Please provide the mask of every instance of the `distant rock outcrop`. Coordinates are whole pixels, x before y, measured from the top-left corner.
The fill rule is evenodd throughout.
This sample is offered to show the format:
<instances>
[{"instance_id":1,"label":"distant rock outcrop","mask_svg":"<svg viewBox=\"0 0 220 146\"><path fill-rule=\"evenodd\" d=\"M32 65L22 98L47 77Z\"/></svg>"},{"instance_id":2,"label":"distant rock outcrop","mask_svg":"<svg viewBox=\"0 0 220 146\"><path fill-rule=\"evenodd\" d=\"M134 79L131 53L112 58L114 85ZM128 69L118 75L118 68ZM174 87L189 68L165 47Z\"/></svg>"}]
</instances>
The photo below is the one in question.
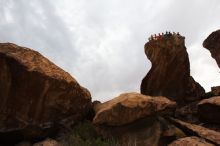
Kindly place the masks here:
<instances>
[{"instance_id":1,"label":"distant rock outcrop","mask_svg":"<svg viewBox=\"0 0 220 146\"><path fill-rule=\"evenodd\" d=\"M1 43L0 46L0 117L0 142L9 140L10 142L25 138L34 138L43 137L47 134L46 130L56 128L58 127L54 125L59 125L68 126L68 124L72 124L84 118L91 106L91 96L88 90L80 86L74 78L44 57L39 53L30 49L22 47L9 43Z\"/></svg>"},{"instance_id":2,"label":"distant rock outcrop","mask_svg":"<svg viewBox=\"0 0 220 146\"><path fill-rule=\"evenodd\" d=\"M155 40L151 40L145 44L145 53L148 58L151 62L152 66L150 70L146 76L142 81L141 86L141 93L146 95L155 96L164 96L176 101L180 103L188 101L198 100L203 94L204 96L205 91L190 75L190 67L189 60L185 45L184 37L175 34L175 35L169 34L171 35L165 35Z\"/></svg>"},{"instance_id":3,"label":"distant rock outcrop","mask_svg":"<svg viewBox=\"0 0 220 146\"><path fill-rule=\"evenodd\" d=\"M205 39L204 43L203 41L203 46L209 50L211 54L211 56L215 59L217 63L219 68L220 68L220 30L218 30L213 32Z\"/></svg>"},{"instance_id":4,"label":"distant rock outcrop","mask_svg":"<svg viewBox=\"0 0 220 146\"><path fill-rule=\"evenodd\" d=\"M136 120L146 117L148 117L156 115L160 113L169 113L170 111L174 111L175 107L176 107L176 103L164 97L153 97L144 95L137 93L125 93L111 100L104 103L98 104L96 107L96 114L93 120L94 125L95 124L105 124L109 125L114 126L124 125L135 121Z\"/></svg>"}]
</instances>

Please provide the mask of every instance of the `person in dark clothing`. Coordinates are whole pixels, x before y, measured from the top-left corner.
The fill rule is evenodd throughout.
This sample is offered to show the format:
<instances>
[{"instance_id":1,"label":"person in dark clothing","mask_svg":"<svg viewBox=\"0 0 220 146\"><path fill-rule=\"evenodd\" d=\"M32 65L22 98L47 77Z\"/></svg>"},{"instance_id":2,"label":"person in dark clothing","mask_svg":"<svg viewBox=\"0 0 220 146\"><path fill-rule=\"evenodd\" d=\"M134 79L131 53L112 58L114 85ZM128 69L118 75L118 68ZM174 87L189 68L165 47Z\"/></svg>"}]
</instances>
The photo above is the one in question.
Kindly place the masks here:
<instances>
[{"instance_id":1,"label":"person in dark clothing","mask_svg":"<svg viewBox=\"0 0 220 146\"><path fill-rule=\"evenodd\" d=\"M151 40L154 40L154 38L152 34L151 36Z\"/></svg>"}]
</instances>

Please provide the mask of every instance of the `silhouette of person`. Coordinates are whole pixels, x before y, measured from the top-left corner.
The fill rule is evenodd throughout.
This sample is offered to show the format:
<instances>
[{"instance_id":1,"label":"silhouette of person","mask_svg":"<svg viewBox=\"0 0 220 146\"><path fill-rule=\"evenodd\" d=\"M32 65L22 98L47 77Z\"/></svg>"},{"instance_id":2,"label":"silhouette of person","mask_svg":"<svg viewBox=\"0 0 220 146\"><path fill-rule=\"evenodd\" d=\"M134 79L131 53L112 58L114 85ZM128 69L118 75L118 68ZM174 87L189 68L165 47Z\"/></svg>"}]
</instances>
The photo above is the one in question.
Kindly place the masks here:
<instances>
[{"instance_id":1,"label":"silhouette of person","mask_svg":"<svg viewBox=\"0 0 220 146\"><path fill-rule=\"evenodd\" d=\"M154 38L152 34L151 36L151 40L154 40Z\"/></svg>"},{"instance_id":2,"label":"silhouette of person","mask_svg":"<svg viewBox=\"0 0 220 146\"><path fill-rule=\"evenodd\" d=\"M154 34L154 40L157 40L157 36L158 35Z\"/></svg>"}]
</instances>

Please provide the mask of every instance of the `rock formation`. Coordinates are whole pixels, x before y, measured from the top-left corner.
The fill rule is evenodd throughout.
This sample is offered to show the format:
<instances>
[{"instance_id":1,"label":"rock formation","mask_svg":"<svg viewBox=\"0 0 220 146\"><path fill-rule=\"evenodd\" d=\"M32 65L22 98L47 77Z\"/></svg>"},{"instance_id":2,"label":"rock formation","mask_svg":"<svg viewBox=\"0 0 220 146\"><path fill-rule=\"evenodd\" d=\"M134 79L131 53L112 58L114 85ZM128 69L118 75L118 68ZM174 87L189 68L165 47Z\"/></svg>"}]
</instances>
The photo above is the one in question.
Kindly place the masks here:
<instances>
[{"instance_id":1,"label":"rock formation","mask_svg":"<svg viewBox=\"0 0 220 146\"><path fill-rule=\"evenodd\" d=\"M96 125L96 130L97 128L98 133L107 137L115 137L113 138L120 142L120 146L129 146L127 145L136 146L166 146L174 140L181 138L186 136L182 131L171 124L165 120L161 117L157 117L154 115L155 116L143 118L131 123L119 126L118 126Z\"/></svg>"},{"instance_id":2,"label":"rock formation","mask_svg":"<svg viewBox=\"0 0 220 146\"><path fill-rule=\"evenodd\" d=\"M213 144L211 144L205 141L205 140L198 137L193 136L191 137L185 137L177 140L168 145L169 146L216 146Z\"/></svg>"},{"instance_id":3,"label":"rock formation","mask_svg":"<svg viewBox=\"0 0 220 146\"><path fill-rule=\"evenodd\" d=\"M206 99L203 100L198 103L198 112L199 118L203 121L210 123L220 124L220 96L216 96Z\"/></svg>"},{"instance_id":4,"label":"rock formation","mask_svg":"<svg viewBox=\"0 0 220 146\"><path fill-rule=\"evenodd\" d=\"M65 135L75 141L89 142L87 138L91 136L91 138L96 140L113 138L121 146L126 146L130 145L141 146L209 146L220 145L220 120L219 116L220 110L220 93L219 86L212 88L212 92L209 92L204 95L204 90L190 75L190 68L188 55L184 43L184 38L178 33L168 33L151 36L145 46L145 53L152 63L152 66L149 72L143 80L141 86L141 94L137 93L124 93L113 99L103 103L96 101L91 102L91 96L88 90L80 86L75 79L37 52L27 48L8 43L0 44L0 140L0 145L8 141L12 142L19 141L18 146L35 144L33 145L62 145L66 139L61 137ZM210 35L202 45L208 47L214 58L219 62L218 50L219 46L219 31ZM50 137L50 133L56 133L59 128L64 128L68 127L78 133L68 135L60 133L55 137ZM86 119L85 123L76 128L72 127L74 123L82 121L82 119ZM72 140L65 144L73 144ZM42 140L46 138L50 138L43 141ZM34 139L38 141L30 141Z\"/></svg>"},{"instance_id":5,"label":"rock formation","mask_svg":"<svg viewBox=\"0 0 220 146\"><path fill-rule=\"evenodd\" d=\"M124 125L135 121L135 120L154 115L161 113L166 113L170 111L174 111L176 104L176 103L171 101L168 99L164 97L155 97L147 96L137 93L125 93L111 100L101 104L98 104L95 108L96 114L93 120L94 125L95 124L105 124L109 125L114 126Z\"/></svg>"},{"instance_id":6,"label":"rock formation","mask_svg":"<svg viewBox=\"0 0 220 146\"><path fill-rule=\"evenodd\" d=\"M176 111L175 112L175 117L182 120L193 123L197 123L199 120L197 113L198 115L198 102L193 102L191 103L190 103L186 105L177 107Z\"/></svg>"},{"instance_id":7,"label":"rock formation","mask_svg":"<svg viewBox=\"0 0 220 146\"><path fill-rule=\"evenodd\" d=\"M34 144L31 146L63 146L55 140L53 139L47 139L45 140Z\"/></svg>"},{"instance_id":8,"label":"rock formation","mask_svg":"<svg viewBox=\"0 0 220 146\"><path fill-rule=\"evenodd\" d=\"M211 92L213 95L214 96L219 96L220 94L220 86L213 86L215 87L211 87Z\"/></svg>"},{"instance_id":9,"label":"rock formation","mask_svg":"<svg viewBox=\"0 0 220 146\"><path fill-rule=\"evenodd\" d=\"M205 39L204 43L203 41L203 46L209 50L211 54L211 56L215 59L217 63L219 68L220 68L220 30L218 30L213 32Z\"/></svg>"},{"instance_id":10,"label":"rock formation","mask_svg":"<svg viewBox=\"0 0 220 146\"><path fill-rule=\"evenodd\" d=\"M169 36L163 36L162 38L155 40L151 40L145 44L145 53L148 58L151 62L152 66L150 70L146 76L142 81L141 86L141 93L146 95L157 96L164 96L176 101L179 103L186 101L196 100L200 97L205 93L204 89L190 76L190 67L188 55L186 49L184 42L184 37L177 35L173 35Z\"/></svg>"},{"instance_id":11,"label":"rock formation","mask_svg":"<svg viewBox=\"0 0 220 146\"><path fill-rule=\"evenodd\" d=\"M141 146L151 146L164 145L175 139L176 137L180 137L184 135L183 132L168 122L162 117L159 116L164 116L173 115L176 105L176 103L164 97L153 97L144 95L137 93L125 93L111 100L104 103L100 103L96 104L95 109L96 114L93 120L93 122L96 126L97 131L102 135L109 137L113 136L115 138L119 140L122 146L132 145Z\"/></svg>"},{"instance_id":12,"label":"rock formation","mask_svg":"<svg viewBox=\"0 0 220 146\"><path fill-rule=\"evenodd\" d=\"M80 120L85 117L91 105L91 96L88 90L80 86L74 78L44 57L39 53L30 49L22 47L9 43L0 43L0 94L0 142L8 140L11 141L26 138L35 138L43 136L47 133L45 130L50 129L57 128L57 125L67 126Z\"/></svg>"},{"instance_id":13,"label":"rock formation","mask_svg":"<svg viewBox=\"0 0 220 146\"><path fill-rule=\"evenodd\" d=\"M203 123L198 120L192 120L193 118L197 118L197 114L201 114L205 117L212 117L211 121L207 118L208 123L212 123L212 121L219 121L219 115L218 117L219 110L215 110L215 108L208 108L211 110L207 111L203 110L200 112L202 105L206 110L205 103L211 103L213 107L218 105L217 97L213 97L209 99L202 100L201 102L194 102L180 107L179 111L175 111L181 114L185 115L189 114L191 117L180 116L173 113L174 109L178 110L179 106L176 106L176 104L170 100L164 97L156 97L146 96L141 94L135 93L125 93L111 100L104 103L98 103L94 106L94 110L96 114L93 121L99 134L108 137L113 137L118 140L121 146L133 145L140 146L176 146L174 145L184 146L193 145L191 146L202 145L208 145L212 146L216 145L220 145L220 133L218 129L219 126L215 127L217 125L207 125ZM177 118L181 117L181 120Z\"/></svg>"},{"instance_id":14,"label":"rock formation","mask_svg":"<svg viewBox=\"0 0 220 146\"><path fill-rule=\"evenodd\" d=\"M205 139L210 142L216 145L220 145L220 132L219 132L212 130L209 129L202 126L201 126L194 124L188 123L177 119L171 118L170 117L170 122L171 120L173 124L174 123L177 126L187 134L193 136L194 136L194 135L202 138Z\"/></svg>"}]
</instances>

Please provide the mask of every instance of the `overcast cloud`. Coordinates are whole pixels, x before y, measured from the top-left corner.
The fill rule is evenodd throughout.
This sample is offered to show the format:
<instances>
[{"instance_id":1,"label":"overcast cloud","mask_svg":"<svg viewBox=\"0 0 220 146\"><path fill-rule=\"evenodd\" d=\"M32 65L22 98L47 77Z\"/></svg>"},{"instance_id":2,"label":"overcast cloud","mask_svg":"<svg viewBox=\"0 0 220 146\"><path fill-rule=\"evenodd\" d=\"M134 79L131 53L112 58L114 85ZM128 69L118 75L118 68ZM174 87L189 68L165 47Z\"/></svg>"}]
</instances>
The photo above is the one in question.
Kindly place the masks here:
<instances>
[{"instance_id":1,"label":"overcast cloud","mask_svg":"<svg viewBox=\"0 0 220 146\"><path fill-rule=\"evenodd\" d=\"M12 0L0 0L0 42L11 42L23 46L31 48L38 51L59 66L70 73L83 86L89 89L92 94L94 100L98 100L105 101L123 92L132 91L139 91L140 84L142 79L150 69L151 65L144 53L144 45L151 34L167 31L178 31L186 37L186 45L189 54L191 66L191 74L208 92L211 86L220 85L219 70L215 61L207 50L202 47L202 42L211 32L220 28L220 0L91 0Z\"/></svg>"}]
</instances>

